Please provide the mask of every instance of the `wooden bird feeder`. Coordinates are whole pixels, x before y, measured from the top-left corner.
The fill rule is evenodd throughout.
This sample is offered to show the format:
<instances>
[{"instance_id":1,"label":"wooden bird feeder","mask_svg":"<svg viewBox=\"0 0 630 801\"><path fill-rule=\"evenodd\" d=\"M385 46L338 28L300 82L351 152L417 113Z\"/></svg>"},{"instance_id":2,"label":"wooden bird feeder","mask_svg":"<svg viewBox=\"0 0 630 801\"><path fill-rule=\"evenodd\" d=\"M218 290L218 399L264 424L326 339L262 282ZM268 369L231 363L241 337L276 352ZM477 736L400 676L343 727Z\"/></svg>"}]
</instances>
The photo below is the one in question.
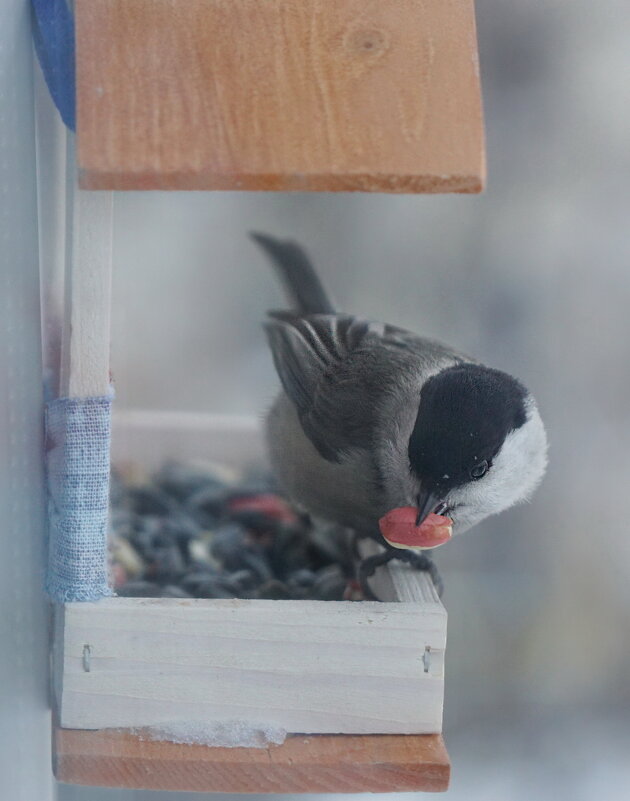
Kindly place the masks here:
<instances>
[{"instance_id":1,"label":"wooden bird feeder","mask_svg":"<svg viewBox=\"0 0 630 801\"><path fill-rule=\"evenodd\" d=\"M83 399L108 392L112 194L83 190L184 189L416 192L479 192L484 182L484 143L473 5L470 0L75 0L77 64L77 139L69 138L64 255L66 265L60 395ZM375 585L384 602L247 601L109 598L93 603L58 603L55 614L54 667L55 707L54 756L56 778L68 783L208 792L376 792L447 789L450 766L441 736L447 615L429 578L399 565L378 570ZM118 431L141 464L151 465L167 457L200 456L238 465L258 435L251 426L205 416L121 415ZM186 745L146 739L141 730L164 721L219 722L239 717L281 725L291 733L285 743L260 749Z\"/></svg>"}]
</instances>

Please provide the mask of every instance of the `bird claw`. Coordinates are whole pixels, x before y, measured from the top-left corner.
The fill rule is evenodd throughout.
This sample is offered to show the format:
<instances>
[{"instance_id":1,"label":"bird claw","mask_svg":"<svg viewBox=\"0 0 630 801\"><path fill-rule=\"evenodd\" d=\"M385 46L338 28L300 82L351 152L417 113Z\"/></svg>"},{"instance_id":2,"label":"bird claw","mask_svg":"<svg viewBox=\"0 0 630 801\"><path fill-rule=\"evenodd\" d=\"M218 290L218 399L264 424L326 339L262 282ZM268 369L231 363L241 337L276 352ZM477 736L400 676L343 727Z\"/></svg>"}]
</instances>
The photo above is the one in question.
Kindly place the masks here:
<instances>
[{"instance_id":1,"label":"bird claw","mask_svg":"<svg viewBox=\"0 0 630 801\"><path fill-rule=\"evenodd\" d=\"M402 549L389 549L382 552L366 558L360 562L358 570L358 578L365 600L377 601L379 600L370 588L368 580L375 572L377 568L388 563L395 558L410 565L413 569L429 573L439 597L443 595L444 585L442 579L436 566L432 559L426 554Z\"/></svg>"},{"instance_id":2,"label":"bird claw","mask_svg":"<svg viewBox=\"0 0 630 801\"><path fill-rule=\"evenodd\" d=\"M358 570L358 578L365 600L376 601L380 600L373 592L369 585L368 580L375 572L377 568L387 563L397 556L390 550L386 550L382 552L368 557L360 562Z\"/></svg>"}]
</instances>

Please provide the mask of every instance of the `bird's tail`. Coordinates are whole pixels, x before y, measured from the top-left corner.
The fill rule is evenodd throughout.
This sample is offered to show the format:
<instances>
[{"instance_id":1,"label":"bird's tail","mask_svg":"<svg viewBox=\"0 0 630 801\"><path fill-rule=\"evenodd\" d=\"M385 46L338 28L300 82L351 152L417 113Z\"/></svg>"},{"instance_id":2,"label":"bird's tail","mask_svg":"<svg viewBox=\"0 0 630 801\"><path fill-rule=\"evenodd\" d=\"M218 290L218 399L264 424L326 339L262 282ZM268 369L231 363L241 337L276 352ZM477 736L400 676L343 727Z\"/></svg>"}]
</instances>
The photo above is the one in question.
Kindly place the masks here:
<instances>
[{"instance_id":1,"label":"bird's tail","mask_svg":"<svg viewBox=\"0 0 630 801\"><path fill-rule=\"evenodd\" d=\"M296 311L302 314L335 314L335 309L305 251L297 244L289 240L280 240L265 234L250 232L251 236L263 249L269 256Z\"/></svg>"}]
</instances>

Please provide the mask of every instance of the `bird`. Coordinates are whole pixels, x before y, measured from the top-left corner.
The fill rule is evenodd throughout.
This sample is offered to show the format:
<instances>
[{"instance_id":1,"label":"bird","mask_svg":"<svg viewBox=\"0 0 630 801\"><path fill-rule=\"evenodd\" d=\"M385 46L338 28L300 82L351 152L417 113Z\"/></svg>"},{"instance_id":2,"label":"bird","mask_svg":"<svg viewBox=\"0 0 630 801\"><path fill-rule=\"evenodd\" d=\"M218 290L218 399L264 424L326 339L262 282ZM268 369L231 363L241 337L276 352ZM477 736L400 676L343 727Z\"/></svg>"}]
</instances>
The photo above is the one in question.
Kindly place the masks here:
<instances>
[{"instance_id":1,"label":"bird","mask_svg":"<svg viewBox=\"0 0 630 801\"><path fill-rule=\"evenodd\" d=\"M520 381L508 373L488 366L447 345L396 326L337 311L302 245L253 231L250 235L269 257L288 296L288 309L269 311L263 325L282 388L266 416L266 439L272 470L288 498L308 514L353 530L360 537L372 537L385 549L364 561L359 576L367 597L373 597L367 580L376 567L396 557L430 573L441 594L442 580L428 552L491 516L529 498L543 478L547 464L547 436L535 399Z\"/></svg>"}]
</instances>

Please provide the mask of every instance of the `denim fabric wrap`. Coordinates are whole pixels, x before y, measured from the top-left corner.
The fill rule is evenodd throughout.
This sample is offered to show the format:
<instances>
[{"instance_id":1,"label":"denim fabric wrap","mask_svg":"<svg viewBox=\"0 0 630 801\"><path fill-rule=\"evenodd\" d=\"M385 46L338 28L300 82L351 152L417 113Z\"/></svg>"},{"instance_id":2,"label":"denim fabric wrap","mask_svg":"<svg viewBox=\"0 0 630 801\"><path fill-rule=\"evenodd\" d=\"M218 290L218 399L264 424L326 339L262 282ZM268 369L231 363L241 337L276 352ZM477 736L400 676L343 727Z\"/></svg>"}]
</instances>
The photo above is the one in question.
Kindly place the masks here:
<instances>
[{"instance_id":1,"label":"denim fabric wrap","mask_svg":"<svg viewBox=\"0 0 630 801\"><path fill-rule=\"evenodd\" d=\"M112 594L108 580L107 533L109 490L111 424L112 397L94 397L85 399L63 398L52 401L46 406L46 432L49 534L48 568L46 590L53 600L60 602L81 601L93 601Z\"/></svg>"}]
</instances>

